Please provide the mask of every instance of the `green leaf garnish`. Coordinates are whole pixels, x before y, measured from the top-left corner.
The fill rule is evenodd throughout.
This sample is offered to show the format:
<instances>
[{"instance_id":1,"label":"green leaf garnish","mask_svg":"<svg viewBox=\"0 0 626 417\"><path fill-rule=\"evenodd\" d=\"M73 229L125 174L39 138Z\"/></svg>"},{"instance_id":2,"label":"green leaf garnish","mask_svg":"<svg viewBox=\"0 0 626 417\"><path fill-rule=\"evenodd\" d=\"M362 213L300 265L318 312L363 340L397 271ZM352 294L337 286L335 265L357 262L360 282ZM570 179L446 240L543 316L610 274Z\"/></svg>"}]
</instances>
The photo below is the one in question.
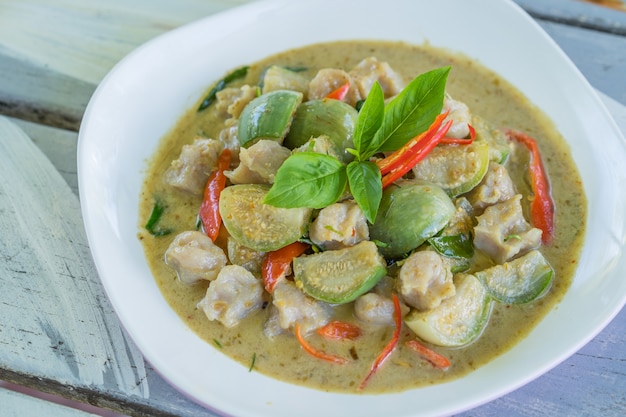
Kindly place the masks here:
<instances>
[{"instance_id":1,"label":"green leaf garnish","mask_svg":"<svg viewBox=\"0 0 626 417\"><path fill-rule=\"evenodd\" d=\"M351 192L356 202L359 206L370 223L374 223L382 197L382 190L381 173L377 166L371 162L360 162L354 161L347 165L347 174Z\"/></svg>"},{"instance_id":2,"label":"green leaf garnish","mask_svg":"<svg viewBox=\"0 0 626 417\"><path fill-rule=\"evenodd\" d=\"M447 257L468 259L473 257L474 253L474 248L469 234L461 233L461 234L449 236L439 236L428 239L428 241L438 253Z\"/></svg>"},{"instance_id":3,"label":"green leaf garnish","mask_svg":"<svg viewBox=\"0 0 626 417\"><path fill-rule=\"evenodd\" d=\"M381 86L376 82L360 108L353 138L354 148L344 150L355 156L355 160L346 165L331 156L309 152L300 152L292 154L283 164L276 175L274 184L265 198L263 203L286 208L304 207L315 208L323 208L336 202L343 193L347 182L354 198L369 222L373 223L376 217L382 196L381 172L375 164L368 161L372 156L381 152L392 152L402 147L411 139L427 130L442 110L447 78L451 68L447 66L421 74L405 87L403 91L385 106L384 95Z\"/></svg>"},{"instance_id":4,"label":"green leaf garnish","mask_svg":"<svg viewBox=\"0 0 626 417\"><path fill-rule=\"evenodd\" d=\"M211 105L215 101L217 93L225 88L228 84L237 79L245 77L249 68L248 66L244 66L237 69L226 75L223 79L219 80L209 92L200 105L198 111L203 110Z\"/></svg>"},{"instance_id":5,"label":"green leaf garnish","mask_svg":"<svg viewBox=\"0 0 626 417\"><path fill-rule=\"evenodd\" d=\"M275 183L265 197L262 203L284 208L306 207L311 208L323 208L337 201L344 191L347 181L345 165L334 157L323 154L308 152L299 152L291 155L280 167L275 177Z\"/></svg>"},{"instance_id":6,"label":"green leaf garnish","mask_svg":"<svg viewBox=\"0 0 626 417\"><path fill-rule=\"evenodd\" d=\"M353 139L356 152L355 154L360 161L368 160L377 150L380 144L375 143L374 139L383 121L384 109L384 95L381 87L379 83L375 82L362 107L359 113Z\"/></svg>"},{"instance_id":7,"label":"green leaf garnish","mask_svg":"<svg viewBox=\"0 0 626 417\"><path fill-rule=\"evenodd\" d=\"M422 74L417 77L403 89L403 91L390 102L385 109L382 125L374 141L380 144L378 151L394 151L401 147L414 137L423 132L431 125L437 115L441 113L443 102L447 77L451 68L449 66L432 70Z\"/></svg>"},{"instance_id":8,"label":"green leaf garnish","mask_svg":"<svg viewBox=\"0 0 626 417\"><path fill-rule=\"evenodd\" d=\"M309 68L305 66L285 66L284 68L289 70L293 72L300 72L307 71Z\"/></svg>"},{"instance_id":9,"label":"green leaf garnish","mask_svg":"<svg viewBox=\"0 0 626 417\"><path fill-rule=\"evenodd\" d=\"M250 373L253 369L256 362L256 356L257 358L256 352L254 352L252 357L250 365L248 370Z\"/></svg>"},{"instance_id":10,"label":"green leaf garnish","mask_svg":"<svg viewBox=\"0 0 626 417\"><path fill-rule=\"evenodd\" d=\"M159 237L167 235L173 231L170 229L166 229L158 228L157 226L163 214L165 207L162 202L158 198L156 200L149 218L144 227L150 233L155 237Z\"/></svg>"}]
</instances>

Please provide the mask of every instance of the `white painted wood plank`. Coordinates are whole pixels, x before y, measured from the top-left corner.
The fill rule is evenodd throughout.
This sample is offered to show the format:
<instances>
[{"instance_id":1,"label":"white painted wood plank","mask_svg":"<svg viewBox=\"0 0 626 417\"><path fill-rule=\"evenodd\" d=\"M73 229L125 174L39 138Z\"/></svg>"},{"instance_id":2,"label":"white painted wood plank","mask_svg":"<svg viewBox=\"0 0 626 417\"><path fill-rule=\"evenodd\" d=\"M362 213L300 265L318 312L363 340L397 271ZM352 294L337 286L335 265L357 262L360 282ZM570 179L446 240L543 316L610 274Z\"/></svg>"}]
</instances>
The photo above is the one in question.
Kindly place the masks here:
<instances>
[{"instance_id":1,"label":"white painted wood plank","mask_svg":"<svg viewBox=\"0 0 626 417\"><path fill-rule=\"evenodd\" d=\"M0 3L0 102L0 113L31 121L73 130L78 130L84 110L96 86L105 74L130 51L151 38L188 22L253 0L180 0L137 0L132 2L117 0L94 6L79 0L6 0ZM545 21L539 21L595 86L626 105L626 89L614 87L622 81L626 66L623 55L615 52L626 50L626 37L591 31ZM595 7L572 0L551 0L544 4L544 0L515 0L528 10L540 16L561 14L582 7ZM621 16L626 20L626 13L601 10L613 16ZM46 36L41 35L42 19L45 19Z\"/></svg>"},{"instance_id":2,"label":"white painted wood plank","mask_svg":"<svg viewBox=\"0 0 626 417\"><path fill-rule=\"evenodd\" d=\"M34 143L45 155L53 165L55 169L63 178L75 195L78 195L77 168L76 156L78 135L77 132L42 125L25 121L18 119L10 118L9 120L17 125Z\"/></svg>"},{"instance_id":3,"label":"white painted wood plank","mask_svg":"<svg viewBox=\"0 0 626 417\"><path fill-rule=\"evenodd\" d=\"M0 240L0 309L3 324L0 328L0 367L43 378L54 376L60 384L88 386L113 386L130 396L145 397L149 395L143 358L137 349L127 341L101 288L84 236L78 200L48 160L23 132L6 118L0 118L0 173L0 235L7 238Z\"/></svg>"},{"instance_id":4,"label":"white painted wood plank","mask_svg":"<svg viewBox=\"0 0 626 417\"><path fill-rule=\"evenodd\" d=\"M189 401L164 381L143 359L142 355L123 331L106 297L88 250L77 197L57 171L58 167L66 167L69 178L75 178L76 133L18 122L36 138L33 142L16 124L0 115L0 236L0 318L0 378L70 398L134 415L212 417L212 413ZM56 161L54 166L47 158L46 154ZM0 417L4 409L0 401Z\"/></svg>"},{"instance_id":5,"label":"white painted wood plank","mask_svg":"<svg viewBox=\"0 0 626 417\"><path fill-rule=\"evenodd\" d=\"M241 4L248 3L253 0L133 0L109 0L96 6L82 0L4 0L0 6L0 38L7 50L20 58L41 64L53 71L90 83L98 83L117 61L140 44L166 31L200 18Z\"/></svg>"},{"instance_id":6,"label":"white painted wood plank","mask_svg":"<svg viewBox=\"0 0 626 417\"><path fill-rule=\"evenodd\" d=\"M569 0L513 0L517 3L535 18L586 28L597 30L624 36L626 35L626 3L622 0L619 4L615 4L615 8L604 7L599 4L595 4L591 1Z\"/></svg>"},{"instance_id":7,"label":"white painted wood plank","mask_svg":"<svg viewBox=\"0 0 626 417\"><path fill-rule=\"evenodd\" d=\"M41 417L45 416L64 417L87 417L96 415L60 405L48 402L47 401L12 391L0 388L0 417Z\"/></svg>"},{"instance_id":8,"label":"white painted wood plank","mask_svg":"<svg viewBox=\"0 0 626 417\"><path fill-rule=\"evenodd\" d=\"M553 38L593 86L607 95L625 105L626 105L626 36L622 36L569 26L546 21L538 21L544 30Z\"/></svg>"}]
</instances>

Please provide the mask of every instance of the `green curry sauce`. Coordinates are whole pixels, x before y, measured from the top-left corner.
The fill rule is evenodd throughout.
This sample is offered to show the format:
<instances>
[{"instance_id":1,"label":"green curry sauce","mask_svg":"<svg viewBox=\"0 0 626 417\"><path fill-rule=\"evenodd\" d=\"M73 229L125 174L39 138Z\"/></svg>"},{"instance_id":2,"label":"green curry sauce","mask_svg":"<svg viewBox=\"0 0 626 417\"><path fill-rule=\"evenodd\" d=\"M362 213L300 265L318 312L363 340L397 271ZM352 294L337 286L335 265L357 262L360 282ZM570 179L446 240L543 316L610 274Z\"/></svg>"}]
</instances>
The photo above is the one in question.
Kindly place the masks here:
<instances>
[{"instance_id":1,"label":"green curry sauce","mask_svg":"<svg viewBox=\"0 0 626 417\"><path fill-rule=\"evenodd\" d=\"M556 306L569 287L576 268L585 230L586 202L579 175L565 142L548 119L519 92L504 80L474 61L427 46L413 46L401 43L363 41L320 44L285 52L251 64L246 78L236 81L234 85L257 84L262 70L271 64L307 68L302 74L311 77L321 68L342 68L348 70L365 57L373 56L388 63L408 80L430 69L450 65L452 69L448 79L447 90L453 97L467 104L472 112L498 126L515 128L537 138L549 176L556 209L556 230L553 243L541 249L555 271L555 278L549 292L536 301L522 305L505 305L496 303L486 330L478 340L463 348L433 348L450 360L451 366L445 371L434 367L405 346L404 341L415 337L405 325L397 348L367 385L365 392L392 392L441 382L460 377L478 368L509 349L528 334L541 319ZM325 362L306 354L292 334L279 335L274 340L264 336L263 329L269 308L254 314L230 330L217 322L212 322L195 306L205 294L208 282L187 286L177 280L175 272L163 263L163 254L177 233L195 229L200 199L174 191L162 183L162 174L178 155L183 144L189 143L198 135L216 138L224 124L210 108L197 113L197 104L185 114L171 132L164 138L149 164L141 196L139 237L155 279L167 301L189 327L215 348L253 370L286 381L326 391L354 393L376 357L393 334L393 326L370 331L353 341L328 341L316 335L310 336L310 343L322 350L351 359L350 364L340 365ZM522 153L511 155L509 170L519 192L528 196L526 169L527 157ZM143 228L155 203L156 197L165 208L159 224L175 233L156 238ZM339 314L352 315L349 305L339 309ZM226 235L223 229L217 242L224 247Z\"/></svg>"}]
</instances>

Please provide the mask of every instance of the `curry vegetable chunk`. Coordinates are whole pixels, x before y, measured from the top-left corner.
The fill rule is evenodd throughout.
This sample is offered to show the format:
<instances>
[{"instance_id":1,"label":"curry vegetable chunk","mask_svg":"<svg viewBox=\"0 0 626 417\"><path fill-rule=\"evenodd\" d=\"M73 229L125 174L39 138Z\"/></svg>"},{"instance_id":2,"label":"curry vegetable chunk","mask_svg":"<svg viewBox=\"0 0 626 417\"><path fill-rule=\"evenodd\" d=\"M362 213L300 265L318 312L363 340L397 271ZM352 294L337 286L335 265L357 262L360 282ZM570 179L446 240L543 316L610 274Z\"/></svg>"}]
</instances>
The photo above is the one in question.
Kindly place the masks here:
<instances>
[{"instance_id":1,"label":"curry vegetable chunk","mask_svg":"<svg viewBox=\"0 0 626 417\"><path fill-rule=\"evenodd\" d=\"M166 300L186 324L204 340L244 366L273 377L326 391L375 393L404 390L459 378L498 356L524 337L565 293L573 275L585 227L585 198L567 146L546 117L504 80L469 59L430 47L389 42L353 41L312 45L249 63L205 104L191 108L163 141L150 163L142 193L140 238L153 274ZM158 201L159 223L172 233L156 233L148 219ZM436 365L421 357L443 357Z\"/></svg>"},{"instance_id":2,"label":"curry vegetable chunk","mask_svg":"<svg viewBox=\"0 0 626 417\"><path fill-rule=\"evenodd\" d=\"M269 251L279 249L290 243L294 242L307 231L311 210L307 208L284 209L263 204L262 201L269 187L259 184L242 185L228 186L221 194L219 205L219 210L221 214L226 228L233 238L244 246L259 251Z\"/></svg>"},{"instance_id":3,"label":"curry vegetable chunk","mask_svg":"<svg viewBox=\"0 0 626 417\"><path fill-rule=\"evenodd\" d=\"M294 273L296 284L307 294L317 299L331 303L340 304L354 301L357 297L370 290L386 274L386 265L383 258L378 252L375 244L370 241L364 241L354 246L337 250L331 250L307 256L302 256L294 259Z\"/></svg>"}]
</instances>

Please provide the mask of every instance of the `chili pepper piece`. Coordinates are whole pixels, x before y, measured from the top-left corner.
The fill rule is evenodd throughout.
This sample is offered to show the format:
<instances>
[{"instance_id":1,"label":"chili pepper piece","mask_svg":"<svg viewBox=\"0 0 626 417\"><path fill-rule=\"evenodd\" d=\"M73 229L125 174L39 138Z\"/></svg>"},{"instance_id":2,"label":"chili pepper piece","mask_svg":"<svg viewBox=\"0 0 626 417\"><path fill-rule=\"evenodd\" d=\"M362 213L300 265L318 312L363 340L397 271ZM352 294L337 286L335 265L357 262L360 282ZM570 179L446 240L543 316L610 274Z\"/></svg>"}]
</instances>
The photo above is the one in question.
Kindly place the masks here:
<instances>
[{"instance_id":1,"label":"chili pepper piece","mask_svg":"<svg viewBox=\"0 0 626 417\"><path fill-rule=\"evenodd\" d=\"M298 322L295 327L295 334L297 339L301 346L306 352L315 357L319 359L338 364L345 364L349 362L349 360L345 358L334 355L318 350L312 346L306 341L301 333L300 325Z\"/></svg>"},{"instance_id":2,"label":"chili pepper piece","mask_svg":"<svg viewBox=\"0 0 626 417\"><path fill-rule=\"evenodd\" d=\"M443 127L419 142L416 146L407 151L399 161L397 166L385 175L382 177L382 187L385 188L406 174L418 163L426 157L430 151L436 147L449 129L453 121L448 121Z\"/></svg>"},{"instance_id":3,"label":"chili pepper piece","mask_svg":"<svg viewBox=\"0 0 626 417\"><path fill-rule=\"evenodd\" d=\"M398 296L394 293L392 297L394 304L394 319L396 328L395 329L392 338L379 354L373 363L368 374L363 380L359 386L359 390L363 390L368 382L394 350L399 341L401 333L402 323L402 312Z\"/></svg>"},{"instance_id":4,"label":"chili pepper piece","mask_svg":"<svg viewBox=\"0 0 626 417\"><path fill-rule=\"evenodd\" d=\"M262 264L262 276L265 289L270 293L272 293L281 276L285 274L293 259L306 251L310 246L304 243L297 241L275 251L268 252L265 257Z\"/></svg>"},{"instance_id":5,"label":"chili pepper piece","mask_svg":"<svg viewBox=\"0 0 626 417\"><path fill-rule=\"evenodd\" d=\"M333 99L341 101L343 101L347 95L349 91L350 87L350 82L347 82L342 85L325 96L326 99Z\"/></svg>"},{"instance_id":6,"label":"chili pepper piece","mask_svg":"<svg viewBox=\"0 0 626 417\"><path fill-rule=\"evenodd\" d=\"M469 124L468 123L469 134L469 138L456 138L446 137L442 138L440 142L438 143L445 144L449 144L468 145L474 142L476 135L475 129Z\"/></svg>"},{"instance_id":7,"label":"chili pepper piece","mask_svg":"<svg viewBox=\"0 0 626 417\"><path fill-rule=\"evenodd\" d=\"M360 327L354 324L335 320L328 323L324 326L318 329L317 328L317 333L324 337L328 339L339 340L353 340L359 337L362 333Z\"/></svg>"},{"instance_id":8,"label":"chili pepper piece","mask_svg":"<svg viewBox=\"0 0 626 417\"><path fill-rule=\"evenodd\" d=\"M231 151L226 148L221 153L217 162L217 169L210 175L205 188L203 200L199 211L199 215L206 234L214 242L217 238L221 224L221 216L219 210L219 201L220 195L226 184L226 177L223 172L229 168L231 157Z\"/></svg>"},{"instance_id":9,"label":"chili pepper piece","mask_svg":"<svg viewBox=\"0 0 626 417\"><path fill-rule=\"evenodd\" d=\"M448 358L442 355L427 347L418 341L416 340L411 340L406 342L406 346L410 348L420 355L423 358L429 362L434 366L439 369L446 370L451 364Z\"/></svg>"},{"instance_id":10,"label":"chili pepper piece","mask_svg":"<svg viewBox=\"0 0 626 417\"><path fill-rule=\"evenodd\" d=\"M534 195L530 206L532 222L534 226L542 230L542 242L545 244L550 244L554 236L555 228L555 207L550 190L550 185L542 160L536 140L527 134L513 130L508 130L506 135L510 138L524 145L530 153L529 173L531 182L531 189Z\"/></svg>"},{"instance_id":11,"label":"chili pepper piece","mask_svg":"<svg viewBox=\"0 0 626 417\"><path fill-rule=\"evenodd\" d=\"M390 155L375 162L383 175L391 171L396 168L409 158L421 147L420 144L424 142L437 133L448 113L447 112L438 115L428 129L422 133L416 136Z\"/></svg>"}]
</instances>

